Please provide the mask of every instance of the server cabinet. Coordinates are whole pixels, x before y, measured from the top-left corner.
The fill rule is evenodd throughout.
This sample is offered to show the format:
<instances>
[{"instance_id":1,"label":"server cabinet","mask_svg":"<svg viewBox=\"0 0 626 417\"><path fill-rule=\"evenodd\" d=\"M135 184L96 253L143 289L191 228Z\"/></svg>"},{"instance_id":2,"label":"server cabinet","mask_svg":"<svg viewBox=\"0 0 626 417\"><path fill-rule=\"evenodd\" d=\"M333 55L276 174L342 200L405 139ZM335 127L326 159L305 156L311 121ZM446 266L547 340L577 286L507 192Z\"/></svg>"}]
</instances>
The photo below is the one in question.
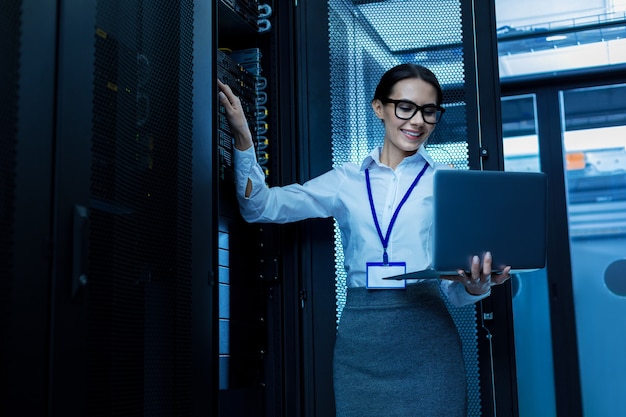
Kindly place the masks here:
<instances>
[{"instance_id":1,"label":"server cabinet","mask_svg":"<svg viewBox=\"0 0 626 417\"><path fill-rule=\"evenodd\" d=\"M55 205L55 233L57 265L53 271L54 284L51 359L51 407L55 414L82 413L92 415L120 412L135 414L163 413L184 415L191 413L192 337L192 278L192 164L192 2L100 2L60 3L58 104ZM76 396L76 381L85 381L83 395Z\"/></svg>"},{"instance_id":2,"label":"server cabinet","mask_svg":"<svg viewBox=\"0 0 626 417\"><path fill-rule=\"evenodd\" d=\"M219 288L218 297L219 416L301 415L302 400L301 373L300 310L306 302L300 281L300 228L296 225L249 225L241 219L235 198L232 174L232 138L221 107L214 128L214 146L217 151L219 264L217 279ZM266 182L271 185L290 183L298 179L296 170L300 161L297 157L298 139L296 133L296 83L294 67L294 3L246 1L219 1L217 9L217 45L213 52L216 58L216 77L227 83L242 100L254 138L258 158L266 173Z\"/></svg>"},{"instance_id":3,"label":"server cabinet","mask_svg":"<svg viewBox=\"0 0 626 417\"><path fill-rule=\"evenodd\" d=\"M212 216L211 199L195 198L213 193L211 155L194 156L194 135L202 135L200 127L193 129L194 107L211 111L211 102L202 94L193 95L203 76L193 77L194 22L212 28L213 8L198 6L200 21L195 22L193 1L36 2L28 0L11 2L2 14L7 50L1 69L10 81L3 110L2 154L7 163L2 165L3 271L2 275L3 319L3 380L10 389L3 393L3 415L76 415L207 415L215 403L212 393L212 313L213 229L204 219Z\"/></svg>"}]
</instances>

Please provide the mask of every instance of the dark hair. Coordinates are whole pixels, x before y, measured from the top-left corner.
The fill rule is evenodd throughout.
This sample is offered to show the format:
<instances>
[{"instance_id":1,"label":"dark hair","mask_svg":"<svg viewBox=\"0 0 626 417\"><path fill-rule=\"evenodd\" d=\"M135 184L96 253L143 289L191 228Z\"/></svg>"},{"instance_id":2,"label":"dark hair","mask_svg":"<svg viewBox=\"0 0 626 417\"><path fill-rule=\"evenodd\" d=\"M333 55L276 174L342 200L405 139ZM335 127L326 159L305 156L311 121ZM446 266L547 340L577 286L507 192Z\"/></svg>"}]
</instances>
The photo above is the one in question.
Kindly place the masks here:
<instances>
[{"instance_id":1,"label":"dark hair","mask_svg":"<svg viewBox=\"0 0 626 417\"><path fill-rule=\"evenodd\" d=\"M383 74L375 91L374 97L372 101L377 99L382 100L388 98L395 84L402 80L410 78L422 79L424 81L430 84L436 89L437 95L437 105L441 105L443 101L443 94L442 89L434 73L424 66L410 63L405 63L393 67Z\"/></svg>"}]
</instances>

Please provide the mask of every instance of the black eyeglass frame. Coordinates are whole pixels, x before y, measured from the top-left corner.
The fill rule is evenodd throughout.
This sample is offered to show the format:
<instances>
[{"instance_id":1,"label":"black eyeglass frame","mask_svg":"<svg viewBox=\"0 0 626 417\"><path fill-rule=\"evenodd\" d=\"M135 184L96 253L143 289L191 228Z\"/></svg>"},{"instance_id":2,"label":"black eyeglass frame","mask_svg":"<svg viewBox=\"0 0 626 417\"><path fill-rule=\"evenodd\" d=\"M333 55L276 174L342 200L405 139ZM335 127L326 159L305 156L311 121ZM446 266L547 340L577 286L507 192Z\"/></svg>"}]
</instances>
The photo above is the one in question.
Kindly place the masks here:
<instances>
[{"instance_id":1,"label":"black eyeglass frame","mask_svg":"<svg viewBox=\"0 0 626 417\"><path fill-rule=\"evenodd\" d=\"M381 100L381 102L386 104L390 103L394 103L394 113L396 117L402 120L410 120L416 115L418 111L422 111L422 118L425 123L434 125L440 122L442 117L445 112L445 108L438 105L430 104L424 105L426 106L421 106L409 100L398 100L387 98ZM404 117L398 116L397 107L398 109L398 105L403 103L415 106L415 110L410 117ZM440 112L439 116L435 122L428 122L424 116L423 109L433 108Z\"/></svg>"}]
</instances>

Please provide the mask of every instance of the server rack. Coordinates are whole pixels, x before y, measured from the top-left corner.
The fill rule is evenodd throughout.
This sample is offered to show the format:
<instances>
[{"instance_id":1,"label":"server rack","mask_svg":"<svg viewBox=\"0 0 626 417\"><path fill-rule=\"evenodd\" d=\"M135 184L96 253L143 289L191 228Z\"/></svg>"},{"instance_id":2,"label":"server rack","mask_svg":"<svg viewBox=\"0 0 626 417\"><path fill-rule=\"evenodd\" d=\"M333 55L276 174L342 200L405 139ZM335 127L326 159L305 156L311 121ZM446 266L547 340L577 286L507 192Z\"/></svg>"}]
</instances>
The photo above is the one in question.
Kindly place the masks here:
<instances>
[{"instance_id":1,"label":"server rack","mask_svg":"<svg viewBox=\"0 0 626 417\"><path fill-rule=\"evenodd\" d=\"M9 81L3 113L2 164L2 281L2 380L9 390L2 390L2 415L192 415L205 415L213 405L210 361L212 351L210 262L213 250L210 226L202 230L202 218L211 216L210 201L192 200L192 181L201 184L202 174L192 168L193 108L192 80L193 2L156 2L12 1L2 10L3 50L2 73ZM210 22L213 10L208 7L202 17ZM208 178L207 189L196 189L198 196L212 189Z\"/></svg>"},{"instance_id":2,"label":"server rack","mask_svg":"<svg viewBox=\"0 0 626 417\"><path fill-rule=\"evenodd\" d=\"M256 225L247 224L239 216L232 175L232 141L224 115L218 111L216 130L219 153L219 181L217 186L219 249L219 340L219 415L301 415L301 377L299 327L299 311L305 300L300 290L298 258L298 226ZM293 4L283 2L237 1L218 1L217 12L218 29L215 47L217 77L231 86L243 103L253 135L258 160L264 168L268 185L296 182L295 92L292 18L294 11Z\"/></svg>"}]
</instances>

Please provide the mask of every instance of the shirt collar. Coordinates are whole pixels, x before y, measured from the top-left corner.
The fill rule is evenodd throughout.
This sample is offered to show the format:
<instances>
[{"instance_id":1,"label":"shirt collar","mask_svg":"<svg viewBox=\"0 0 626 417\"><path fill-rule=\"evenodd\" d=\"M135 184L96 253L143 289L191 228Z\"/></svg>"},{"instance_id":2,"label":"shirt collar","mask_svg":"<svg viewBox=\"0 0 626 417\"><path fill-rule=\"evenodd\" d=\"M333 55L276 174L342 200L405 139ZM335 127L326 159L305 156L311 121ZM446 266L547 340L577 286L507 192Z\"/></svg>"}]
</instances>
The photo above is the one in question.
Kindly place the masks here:
<instances>
[{"instance_id":1,"label":"shirt collar","mask_svg":"<svg viewBox=\"0 0 626 417\"><path fill-rule=\"evenodd\" d=\"M422 145L415 154L408 157L403 160L402 163L409 163L413 164L421 161L425 161L429 165L434 168L435 163L431 156L428 153L423 145ZM373 164L380 166L381 165L380 158L380 154L383 147L375 147L370 153L363 161L359 170L363 171L368 168Z\"/></svg>"}]
</instances>

